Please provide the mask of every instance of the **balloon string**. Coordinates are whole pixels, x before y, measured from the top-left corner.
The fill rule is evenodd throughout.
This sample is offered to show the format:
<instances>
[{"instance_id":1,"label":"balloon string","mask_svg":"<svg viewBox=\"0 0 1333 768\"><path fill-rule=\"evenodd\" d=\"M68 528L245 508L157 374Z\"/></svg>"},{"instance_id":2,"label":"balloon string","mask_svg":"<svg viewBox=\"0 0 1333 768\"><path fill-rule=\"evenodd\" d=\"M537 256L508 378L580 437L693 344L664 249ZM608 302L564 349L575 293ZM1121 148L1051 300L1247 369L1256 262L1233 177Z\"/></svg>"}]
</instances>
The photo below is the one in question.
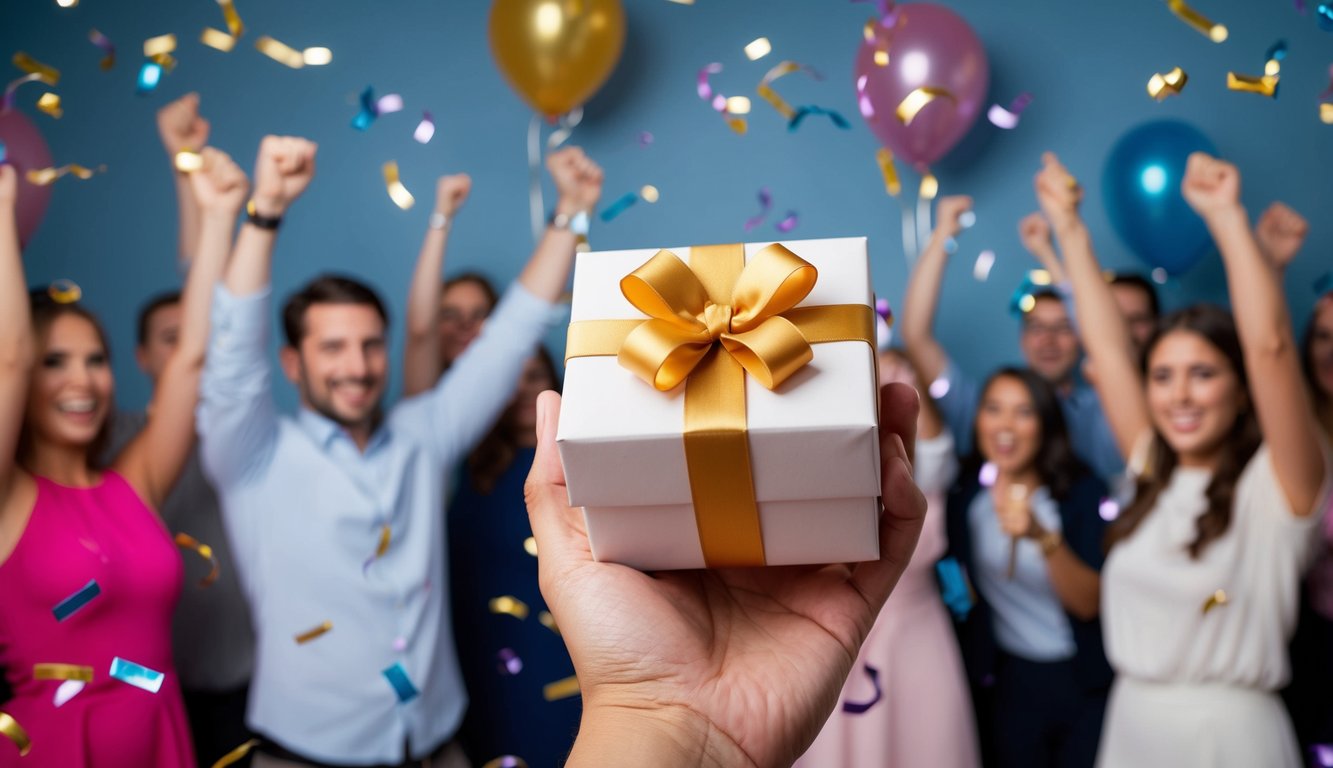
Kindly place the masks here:
<instances>
[{"instance_id":1,"label":"balloon string","mask_svg":"<svg viewBox=\"0 0 1333 768\"><path fill-rule=\"evenodd\" d=\"M529 192L531 224L534 244L539 241L545 228L545 209L541 183L541 117L534 114L530 123L528 134Z\"/></svg>"},{"instance_id":2,"label":"balloon string","mask_svg":"<svg viewBox=\"0 0 1333 768\"><path fill-rule=\"evenodd\" d=\"M916 210L916 231L917 243L923 248L930 238L931 224L931 200L924 196L918 194Z\"/></svg>"},{"instance_id":3,"label":"balloon string","mask_svg":"<svg viewBox=\"0 0 1333 768\"><path fill-rule=\"evenodd\" d=\"M913 265L917 255L916 232L910 208L899 200L902 219L902 234L905 259L909 267Z\"/></svg>"}]
</instances>

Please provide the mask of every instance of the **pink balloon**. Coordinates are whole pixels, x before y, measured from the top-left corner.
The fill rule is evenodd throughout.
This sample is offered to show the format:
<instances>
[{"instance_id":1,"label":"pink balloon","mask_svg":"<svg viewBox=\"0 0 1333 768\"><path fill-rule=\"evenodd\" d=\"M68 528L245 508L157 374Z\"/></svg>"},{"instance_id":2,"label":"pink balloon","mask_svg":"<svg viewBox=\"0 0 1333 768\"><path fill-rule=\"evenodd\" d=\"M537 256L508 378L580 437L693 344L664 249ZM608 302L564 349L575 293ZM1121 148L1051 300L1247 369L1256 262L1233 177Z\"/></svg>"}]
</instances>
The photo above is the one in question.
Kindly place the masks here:
<instances>
[{"instance_id":1,"label":"pink balloon","mask_svg":"<svg viewBox=\"0 0 1333 768\"><path fill-rule=\"evenodd\" d=\"M19 175L17 207L17 220L20 242L26 244L38 227L46 211L52 190L49 186L39 186L26 181L27 170L52 167L52 158L48 147L38 128L20 111L13 109L7 111L0 111L0 140L5 146L6 163L14 166Z\"/></svg>"},{"instance_id":2,"label":"pink balloon","mask_svg":"<svg viewBox=\"0 0 1333 768\"><path fill-rule=\"evenodd\" d=\"M886 19L890 27L874 21L874 41L863 40L855 61L855 80L861 113L880 142L902 160L921 170L939 160L960 141L985 108L989 77L987 57L978 36L964 20L948 8L932 4L898 4ZM908 126L895 115L898 107L906 97L919 87L946 89L953 97L938 97L922 108ZM874 60L881 50L888 57L883 67Z\"/></svg>"}]
</instances>

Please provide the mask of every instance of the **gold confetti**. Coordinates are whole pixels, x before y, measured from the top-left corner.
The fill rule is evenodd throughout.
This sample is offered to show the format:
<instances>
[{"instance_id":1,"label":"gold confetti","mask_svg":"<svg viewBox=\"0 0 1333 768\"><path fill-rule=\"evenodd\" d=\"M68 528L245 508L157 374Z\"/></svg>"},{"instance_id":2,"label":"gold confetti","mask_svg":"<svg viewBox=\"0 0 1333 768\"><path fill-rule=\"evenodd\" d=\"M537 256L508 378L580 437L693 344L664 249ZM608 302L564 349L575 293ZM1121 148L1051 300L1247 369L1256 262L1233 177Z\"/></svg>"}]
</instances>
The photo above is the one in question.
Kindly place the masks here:
<instances>
[{"instance_id":1,"label":"gold confetti","mask_svg":"<svg viewBox=\"0 0 1333 768\"><path fill-rule=\"evenodd\" d=\"M1225 26L1217 24L1193 9L1182 0L1167 0L1167 4L1172 13L1199 32L1210 38L1213 42L1218 43L1224 42L1228 36L1228 31Z\"/></svg>"},{"instance_id":2,"label":"gold confetti","mask_svg":"<svg viewBox=\"0 0 1333 768\"><path fill-rule=\"evenodd\" d=\"M31 744L26 732L22 727L12 716L0 710L0 731L18 747L20 757L26 756L30 750Z\"/></svg>"},{"instance_id":3,"label":"gold confetti","mask_svg":"<svg viewBox=\"0 0 1333 768\"><path fill-rule=\"evenodd\" d=\"M886 148L880 148L876 153L876 159L882 173L887 193L895 197L901 192L901 184L894 165L892 152Z\"/></svg>"},{"instance_id":4,"label":"gold confetti","mask_svg":"<svg viewBox=\"0 0 1333 768\"><path fill-rule=\"evenodd\" d=\"M67 8L76 7L78 4L78 0L56 0L58 6L63 8Z\"/></svg>"},{"instance_id":5,"label":"gold confetti","mask_svg":"<svg viewBox=\"0 0 1333 768\"><path fill-rule=\"evenodd\" d=\"M1273 75L1257 76L1241 75L1234 72L1227 72L1227 86L1229 90L1240 92L1256 93L1271 98L1275 96L1279 78Z\"/></svg>"},{"instance_id":6,"label":"gold confetti","mask_svg":"<svg viewBox=\"0 0 1333 768\"><path fill-rule=\"evenodd\" d=\"M1179 95L1188 81L1188 76L1181 67L1176 67L1166 73L1154 74L1150 79L1147 86L1148 93L1154 99L1160 102L1172 95Z\"/></svg>"},{"instance_id":7,"label":"gold confetti","mask_svg":"<svg viewBox=\"0 0 1333 768\"><path fill-rule=\"evenodd\" d=\"M219 6L221 6L225 22L232 37L239 38L245 29L242 21L231 0L217 0Z\"/></svg>"},{"instance_id":8,"label":"gold confetti","mask_svg":"<svg viewBox=\"0 0 1333 768\"><path fill-rule=\"evenodd\" d=\"M660 198L659 190L654 185L644 185L639 192L639 196L647 203L656 203Z\"/></svg>"},{"instance_id":9,"label":"gold confetti","mask_svg":"<svg viewBox=\"0 0 1333 768\"><path fill-rule=\"evenodd\" d=\"M324 621L321 624L295 636L295 640L298 645L307 643L315 639L332 630L333 626L332 621Z\"/></svg>"},{"instance_id":10,"label":"gold confetti","mask_svg":"<svg viewBox=\"0 0 1333 768\"><path fill-rule=\"evenodd\" d=\"M226 33L211 27L204 29L201 35L201 42L206 45L222 52L229 52L234 49L237 39Z\"/></svg>"},{"instance_id":11,"label":"gold confetti","mask_svg":"<svg viewBox=\"0 0 1333 768\"><path fill-rule=\"evenodd\" d=\"M527 763L522 759L518 757L510 755L505 755L493 759L484 764L481 768L529 768ZM692 0L671 0L683 4L692 4Z\"/></svg>"},{"instance_id":12,"label":"gold confetti","mask_svg":"<svg viewBox=\"0 0 1333 768\"><path fill-rule=\"evenodd\" d=\"M489 608L492 613L509 615L520 620L526 619L529 614L529 608L525 603L513 596L506 595L491 599L489 603Z\"/></svg>"},{"instance_id":13,"label":"gold confetti","mask_svg":"<svg viewBox=\"0 0 1333 768\"><path fill-rule=\"evenodd\" d=\"M537 544L535 538L530 536L524 540L523 547L528 554L534 557L538 556Z\"/></svg>"},{"instance_id":14,"label":"gold confetti","mask_svg":"<svg viewBox=\"0 0 1333 768\"><path fill-rule=\"evenodd\" d=\"M256 48L262 53L279 62L293 69L303 68L306 64L303 53L269 36L262 36L256 40Z\"/></svg>"},{"instance_id":15,"label":"gold confetti","mask_svg":"<svg viewBox=\"0 0 1333 768\"><path fill-rule=\"evenodd\" d=\"M938 181L932 173L927 172L921 179L919 190L919 195L922 200L933 200L938 195L939 187Z\"/></svg>"},{"instance_id":16,"label":"gold confetti","mask_svg":"<svg viewBox=\"0 0 1333 768\"><path fill-rule=\"evenodd\" d=\"M399 176L399 170L396 161L388 161L383 166L383 174L388 194L392 200L400 209L405 210L411 209L415 202L414 198L401 182Z\"/></svg>"},{"instance_id":17,"label":"gold confetti","mask_svg":"<svg viewBox=\"0 0 1333 768\"><path fill-rule=\"evenodd\" d=\"M561 634L552 615L547 611L541 611L538 615L538 621L545 627L557 635Z\"/></svg>"},{"instance_id":18,"label":"gold confetti","mask_svg":"<svg viewBox=\"0 0 1333 768\"><path fill-rule=\"evenodd\" d=\"M726 99L726 111L731 114L735 114L739 115L748 114L751 110L751 103L749 98L744 96L733 96Z\"/></svg>"},{"instance_id":19,"label":"gold confetti","mask_svg":"<svg viewBox=\"0 0 1333 768\"><path fill-rule=\"evenodd\" d=\"M332 59L332 51L326 47L312 47L302 50L302 57L303 61L306 66L322 66L331 63Z\"/></svg>"},{"instance_id":20,"label":"gold confetti","mask_svg":"<svg viewBox=\"0 0 1333 768\"><path fill-rule=\"evenodd\" d=\"M1050 286L1053 282L1053 277L1050 272L1044 269L1033 269L1028 272L1027 276L1029 281L1036 286Z\"/></svg>"},{"instance_id":21,"label":"gold confetti","mask_svg":"<svg viewBox=\"0 0 1333 768\"><path fill-rule=\"evenodd\" d=\"M72 304L78 302L82 296L81 288L71 280L62 278L54 281L48 286L48 294L54 302L61 304Z\"/></svg>"},{"instance_id":22,"label":"gold confetti","mask_svg":"<svg viewBox=\"0 0 1333 768\"><path fill-rule=\"evenodd\" d=\"M147 39L143 45L144 56L156 61L162 57L167 57L177 49L177 39L174 33L167 34Z\"/></svg>"},{"instance_id":23,"label":"gold confetti","mask_svg":"<svg viewBox=\"0 0 1333 768\"><path fill-rule=\"evenodd\" d=\"M258 739L251 739L224 755L212 764L211 768L224 768L235 763L246 756L252 749L262 742Z\"/></svg>"},{"instance_id":24,"label":"gold confetti","mask_svg":"<svg viewBox=\"0 0 1333 768\"><path fill-rule=\"evenodd\" d=\"M391 528L387 523L382 526L375 556L382 557L388 550L391 540Z\"/></svg>"},{"instance_id":25,"label":"gold confetti","mask_svg":"<svg viewBox=\"0 0 1333 768\"><path fill-rule=\"evenodd\" d=\"M202 169L203 165L202 155L196 152L188 150L183 150L175 154L174 161L174 165L177 171L184 173L193 173Z\"/></svg>"},{"instance_id":26,"label":"gold confetti","mask_svg":"<svg viewBox=\"0 0 1333 768\"><path fill-rule=\"evenodd\" d=\"M782 61L767 72L761 80L757 88L757 93L777 110L788 122L795 117L795 110L773 88L771 84L778 79L788 74L802 69L802 65L793 61Z\"/></svg>"},{"instance_id":27,"label":"gold confetti","mask_svg":"<svg viewBox=\"0 0 1333 768\"><path fill-rule=\"evenodd\" d=\"M549 702L558 700L578 695L580 691L579 684L576 676L572 676L547 684L543 688L543 697Z\"/></svg>"},{"instance_id":28,"label":"gold confetti","mask_svg":"<svg viewBox=\"0 0 1333 768\"><path fill-rule=\"evenodd\" d=\"M920 112L925 107L937 99L946 98L957 105L956 97L947 89L928 86L923 86L915 89L905 97L895 110L898 118L905 126L910 124Z\"/></svg>"},{"instance_id":29,"label":"gold confetti","mask_svg":"<svg viewBox=\"0 0 1333 768\"><path fill-rule=\"evenodd\" d=\"M31 183L38 186L47 186L63 176L72 175L82 180L89 179L98 172L105 172L105 166L100 166L96 169L92 169L76 164L70 164L66 166L27 170L26 179Z\"/></svg>"},{"instance_id":30,"label":"gold confetti","mask_svg":"<svg viewBox=\"0 0 1333 768\"><path fill-rule=\"evenodd\" d=\"M1206 615L1211 610L1216 607L1228 605L1229 600L1225 590L1219 589L1207 598L1202 607L1202 613Z\"/></svg>"},{"instance_id":31,"label":"gold confetti","mask_svg":"<svg viewBox=\"0 0 1333 768\"><path fill-rule=\"evenodd\" d=\"M1321 121L1326 124L1333 124L1333 103L1321 103L1319 113Z\"/></svg>"},{"instance_id":32,"label":"gold confetti","mask_svg":"<svg viewBox=\"0 0 1333 768\"><path fill-rule=\"evenodd\" d=\"M22 51L13 54L12 61L15 66L26 73L41 75L41 80L53 87L58 85L61 75L59 70L36 60Z\"/></svg>"},{"instance_id":33,"label":"gold confetti","mask_svg":"<svg viewBox=\"0 0 1333 768\"><path fill-rule=\"evenodd\" d=\"M33 678L37 680L75 680L87 683L92 681L94 677L93 667L60 663L38 663L33 666Z\"/></svg>"},{"instance_id":34,"label":"gold confetti","mask_svg":"<svg viewBox=\"0 0 1333 768\"><path fill-rule=\"evenodd\" d=\"M60 96L52 92L47 92L40 97L36 104L37 108L55 119L59 119L63 114Z\"/></svg>"},{"instance_id":35,"label":"gold confetti","mask_svg":"<svg viewBox=\"0 0 1333 768\"><path fill-rule=\"evenodd\" d=\"M211 547L200 542L188 534L182 532L175 535L175 543L179 546L193 550L210 563L211 571L198 582L201 587L208 587L216 581L220 572L220 565ZM188 153L182 152L177 155L178 169L180 156Z\"/></svg>"},{"instance_id":36,"label":"gold confetti","mask_svg":"<svg viewBox=\"0 0 1333 768\"><path fill-rule=\"evenodd\" d=\"M89 37L90 42L102 49L104 53L104 55L99 65L102 70L106 71L114 67L115 61L115 48L107 36L94 28L90 30Z\"/></svg>"},{"instance_id":37,"label":"gold confetti","mask_svg":"<svg viewBox=\"0 0 1333 768\"><path fill-rule=\"evenodd\" d=\"M749 60L755 61L769 54L772 50L770 42L766 37L760 37L745 46L744 52Z\"/></svg>"}]
</instances>

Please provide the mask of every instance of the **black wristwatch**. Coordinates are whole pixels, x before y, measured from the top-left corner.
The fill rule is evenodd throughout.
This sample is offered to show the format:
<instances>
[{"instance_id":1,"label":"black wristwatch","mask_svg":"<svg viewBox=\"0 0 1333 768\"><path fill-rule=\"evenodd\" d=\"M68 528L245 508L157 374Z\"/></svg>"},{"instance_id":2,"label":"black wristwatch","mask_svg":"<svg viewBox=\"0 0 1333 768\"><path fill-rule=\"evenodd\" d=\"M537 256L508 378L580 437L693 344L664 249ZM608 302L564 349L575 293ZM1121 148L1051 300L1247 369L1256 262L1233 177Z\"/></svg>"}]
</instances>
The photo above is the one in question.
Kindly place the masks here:
<instances>
[{"instance_id":1,"label":"black wristwatch","mask_svg":"<svg viewBox=\"0 0 1333 768\"><path fill-rule=\"evenodd\" d=\"M254 201L250 199L246 206L247 219L249 223L259 228L274 231L278 229L282 221L282 216L270 217L260 215L257 211Z\"/></svg>"}]
</instances>

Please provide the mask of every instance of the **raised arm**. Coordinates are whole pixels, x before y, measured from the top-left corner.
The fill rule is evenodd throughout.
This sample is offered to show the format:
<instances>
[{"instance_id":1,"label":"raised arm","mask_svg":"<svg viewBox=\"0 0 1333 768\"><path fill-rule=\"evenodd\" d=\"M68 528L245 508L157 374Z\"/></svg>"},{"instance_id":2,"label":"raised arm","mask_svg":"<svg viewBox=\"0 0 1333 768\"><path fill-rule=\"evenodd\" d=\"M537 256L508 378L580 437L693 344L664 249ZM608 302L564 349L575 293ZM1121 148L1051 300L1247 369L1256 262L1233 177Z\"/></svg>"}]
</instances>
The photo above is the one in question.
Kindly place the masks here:
<instances>
[{"instance_id":1,"label":"raised arm","mask_svg":"<svg viewBox=\"0 0 1333 768\"><path fill-rule=\"evenodd\" d=\"M211 124L199 114L200 99L198 93L189 93L161 108L157 114L157 124L160 137L173 171L178 205L178 256L181 272L188 271L201 237L202 213L188 174L176 168L175 161L177 153L188 150L198 152L207 145Z\"/></svg>"},{"instance_id":2,"label":"raised arm","mask_svg":"<svg viewBox=\"0 0 1333 768\"><path fill-rule=\"evenodd\" d=\"M1024 247L1050 275L1055 285L1067 284L1068 278L1052 243L1051 227L1042 213L1032 212L1019 221L1020 239Z\"/></svg>"},{"instance_id":3,"label":"raised arm","mask_svg":"<svg viewBox=\"0 0 1333 768\"><path fill-rule=\"evenodd\" d=\"M1313 513L1326 470L1318 434L1319 426L1301 373L1298 348L1294 340L1289 313L1276 271L1265 257L1251 233L1248 216L1240 202L1240 175L1234 165L1199 152L1189 158L1181 189L1186 200L1204 220L1221 253L1249 381L1249 394L1279 483L1294 514L1304 517Z\"/></svg>"},{"instance_id":4,"label":"raised arm","mask_svg":"<svg viewBox=\"0 0 1333 768\"><path fill-rule=\"evenodd\" d=\"M33 336L30 307L21 257L16 220L16 212L18 176L14 166L0 163L0 511L6 508L15 475L17 445L23 422L29 381L33 362Z\"/></svg>"},{"instance_id":5,"label":"raised arm","mask_svg":"<svg viewBox=\"0 0 1333 768\"><path fill-rule=\"evenodd\" d=\"M1280 272L1284 271L1300 250L1308 233L1308 221L1297 212L1278 200L1271 204L1261 215L1255 227L1254 234L1261 251L1272 266Z\"/></svg>"},{"instance_id":6,"label":"raised arm","mask_svg":"<svg viewBox=\"0 0 1333 768\"><path fill-rule=\"evenodd\" d=\"M251 203L258 220L280 221L289 206L308 186L314 174L316 145L304 139L284 136L266 136L262 141L256 164L254 196ZM271 260L278 227L258 227L254 221L248 221L241 227L234 254L226 275L226 287L233 296L242 297L257 293L269 287L271 276Z\"/></svg>"},{"instance_id":7,"label":"raised arm","mask_svg":"<svg viewBox=\"0 0 1333 768\"><path fill-rule=\"evenodd\" d=\"M471 178L465 174L442 176L437 182L437 196L431 224L422 243L408 296L403 382L403 396L409 397L429 389L437 382L445 367L440 351L439 314L443 292L442 272L448 238L454 217L466 201L471 187Z\"/></svg>"},{"instance_id":8,"label":"raised arm","mask_svg":"<svg viewBox=\"0 0 1333 768\"><path fill-rule=\"evenodd\" d=\"M928 386L943 374L948 366L948 355L935 336L933 329L948 256L946 244L961 231L960 216L972 206L972 198L964 196L951 196L939 199L936 212L937 223L910 276L905 295L900 328L904 341L904 350L922 383Z\"/></svg>"},{"instance_id":9,"label":"raised arm","mask_svg":"<svg viewBox=\"0 0 1333 768\"><path fill-rule=\"evenodd\" d=\"M1133 343L1094 253L1090 236L1078 212L1082 191L1074 178L1051 152L1043 155L1043 168L1035 178L1036 194L1065 258L1064 267L1073 291L1076 316L1086 354L1097 373L1094 383L1123 458L1129 458L1138 440L1151 428L1143 382L1135 357Z\"/></svg>"},{"instance_id":10,"label":"raised arm","mask_svg":"<svg viewBox=\"0 0 1333 768\"><path fill-rule=\"evenodd\" d=\"M517 279L527 290L540 299L553 303L564 293L572 266L577 237L568 227L548 226L536 249ZM556 187L558 198L555 213L569 216L582 213L590 216L601 194L603 179L603 170L577 147L568 147L551 154L547 160L547 168Z\"/></svg>"},{"instance_id":11,"label":"raised arm","mask_svg":"<svg viewBox=\"0 0 1333 768\"><path fill-rule=\"evenodd\" d=\"M231 246L236 218L246 198L249 184L244 172L222 151L208 147L202 149L203 168L189 175L193 195L199 204L199 239L192 249L195 254L182 295L182 321L179 340L163 371L148 410L148 421L144 430L123 450L115 466L152 506L160 507L182 470L195 440L195 411L208 340L210 312L214 290L223 273Z\"/></svg>"}]
</instances>

